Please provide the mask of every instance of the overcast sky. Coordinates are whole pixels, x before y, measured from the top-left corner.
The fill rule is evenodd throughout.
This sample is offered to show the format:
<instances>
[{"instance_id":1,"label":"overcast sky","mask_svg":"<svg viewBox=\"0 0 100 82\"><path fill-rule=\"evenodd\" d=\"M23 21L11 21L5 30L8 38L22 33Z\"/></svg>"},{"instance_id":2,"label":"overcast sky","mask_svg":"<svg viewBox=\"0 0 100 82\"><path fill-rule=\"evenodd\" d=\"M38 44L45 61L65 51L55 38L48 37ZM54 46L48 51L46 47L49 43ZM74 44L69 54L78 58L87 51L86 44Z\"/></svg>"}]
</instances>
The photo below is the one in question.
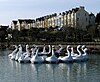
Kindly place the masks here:
<instances>
[{"instance_id":1,"label":"overcast sky","mask_svg":"<svg viewBox=\"0 0 100 82\"><path fill-rule=\"evenodd\" d=\"M80 6L84 6L87 11L89 12L93 12L95 14L99 12L100 12L100 0L0 0L0 25L10 25L11 21L16 19L25 18L29 18L34 19L38 17L44 16L48 14L58 13L69 10L73 8L79 7Z\"/></svg>"}]
</instances>

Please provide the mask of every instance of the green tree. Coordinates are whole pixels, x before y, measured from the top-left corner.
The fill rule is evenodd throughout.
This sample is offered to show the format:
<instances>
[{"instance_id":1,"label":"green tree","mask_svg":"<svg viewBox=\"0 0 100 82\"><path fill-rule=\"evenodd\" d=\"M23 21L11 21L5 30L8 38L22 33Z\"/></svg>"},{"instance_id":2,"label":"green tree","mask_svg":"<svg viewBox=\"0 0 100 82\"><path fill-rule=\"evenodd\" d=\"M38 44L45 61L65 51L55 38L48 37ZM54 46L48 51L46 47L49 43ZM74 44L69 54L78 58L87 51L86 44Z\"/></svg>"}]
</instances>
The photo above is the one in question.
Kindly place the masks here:
<instances>
[{"instance_id":1,"label":"green tree","mask_svg":"<svg viewBox=\"0 0 100 82\"><path fill-rule=\"evenodd\" d=\"M7 40L5 38L7 37L7 33L6 29L2 28L0 28L0 42L3 42Z\"/></svg>"},{"instance_id":2,"label":"green tree","mask_svg":"<svg viewBox=\"0 0 100 82\"><path fill-rule=\"evenodd\" d=\"M100 12L98 13L97 13L95 21L96 23L100 24Z\"/></svg>"}]
</instances>

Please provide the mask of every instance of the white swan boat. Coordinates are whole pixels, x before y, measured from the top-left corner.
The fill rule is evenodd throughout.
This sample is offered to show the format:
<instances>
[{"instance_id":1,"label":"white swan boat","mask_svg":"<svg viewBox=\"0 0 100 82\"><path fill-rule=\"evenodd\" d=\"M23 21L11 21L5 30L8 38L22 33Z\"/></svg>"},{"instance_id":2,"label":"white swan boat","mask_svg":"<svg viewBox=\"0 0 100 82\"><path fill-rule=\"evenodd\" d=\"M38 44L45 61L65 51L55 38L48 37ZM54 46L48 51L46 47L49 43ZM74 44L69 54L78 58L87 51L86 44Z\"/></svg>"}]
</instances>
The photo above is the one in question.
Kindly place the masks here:
<instances>
[{"instance_id":1,"label":"white swan boat","mask_svg":"<svg viewBox=\"0 0 100 82\"><path fill-rule=\"evenodd\" d=\"M31 63L43 63L45 61L43 57L42 56L38 56L38 51L39 49L37 47L35 55L33 55L31 59L30 58Z\"/></svg>"},{"instance_id":2,"label":"white swan boat","mask_svg":"<svg viewBox=\"0 0 100 82\"><path fill-rule=\"evenodd\" d=\"M8 55L10 59L15 60L16 54L18 50L18 49L17 45L13 45L15 46L15 50L10 54Z\"/></svg>"},{"instance_id":3,"label":"white swan boat","mask_svg":"<svg viewBox=\"0 0 100 82\"><path fill-rule=\"evenodd\" d=\"M73 57L72 59L71 52L70 45L68 45L67 48L67 56L57 58L59 59L59 62L69 63L73 62Z\"/></svg>"},{"instance_id":4,"label":"white swan boat","mask_svg":"<svg viewBox=\"0 0 100 82\"><path fill-rule=\"evenodd\" d=\"M79 45L78 44L77 49L78 54L75 54L71 57L73 58L75 62L79 62L83 61L83 58L81 50L81 45Z\"/></svg>"},{"instance_id":5,"label":"white swan boat","mask_svg":"<svg viewBox=\"0 0 100 82\"><path fill-rule=\"evenodd\" d=\"M22 47L23 46L19 45L19 50L16 55L15 59L17 62L20 56L21 58L22 53L23 55Z\"/></svg>"},{"instance_id":6,"label":"white swan boat","mask_svg":"<svg viewBox=\"0 0 100 82\"><path fill-rule=\"evenodd\" d=\"M31 54L29 51L29 45L26 45L26 52L21 55L18 59L18 62L21 63L26 63L30 62L31 56L30 58Z\"/></svg>"},{"instance_id":7,"label":"white swan boat","mask_svg":"<svg viewBox=\"0 0 100 82\"><path fill-rule=\"evenodd\" d=\"M54 48L54 46L52 46L52 55L51 56L46 58L46 62L49 63L58 63L59 60L58 59L55 55Z\"/></svg>"}]
</instances>

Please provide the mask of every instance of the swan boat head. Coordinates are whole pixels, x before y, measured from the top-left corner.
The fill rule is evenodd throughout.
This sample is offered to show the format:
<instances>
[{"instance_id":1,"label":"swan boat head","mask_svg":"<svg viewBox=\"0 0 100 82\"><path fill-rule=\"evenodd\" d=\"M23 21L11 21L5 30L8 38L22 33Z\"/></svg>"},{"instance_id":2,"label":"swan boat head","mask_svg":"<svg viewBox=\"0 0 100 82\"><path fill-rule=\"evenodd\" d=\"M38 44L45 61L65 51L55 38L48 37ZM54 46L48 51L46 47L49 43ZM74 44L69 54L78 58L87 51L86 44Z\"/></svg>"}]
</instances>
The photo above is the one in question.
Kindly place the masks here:
<instances>
[{"instance_id":1,"label":"swan boat head","mask_svg":"<svg viewBox=\"0 0 100 82\"><path fill-rule=\"evenodd\" d=\"M87 46L82 46L82 49L84 53L82 54L84 61L87 61L88 59L88 48L85 47Z\"/></svg>"},{"instance_id":2,"label":"swan boat head","mask_svg":"<svg viewBox=\"0 0 100 82\"><path fill-rule=\"evenodd\" d=\"M72 56L74 60L74 61L79 62L83 61L83 59L82 52L83 52L81 48L83 46L79 45L78 44L77 49L78 54L76 54L73 56Z\"/></svg>"},{"instance_id":3,"label":"swan boat head","mask_svg":"<svg viewBox=\"0 0 100 82\"><path fill-rule=\"evenodd\" d=\"M81 49L81 45L78 45L77 48L77 53L78 51L79 55L83 55L82 54L81 50L82 51Z\"/></svg>"},{"instance_id":4,"label":"swan boat head","mask_svg":"<svg viewBox=\"0 0 100 82\"><path fill-rule=\"evenodd\" d=\"M34 56L36 52L37 48L37 46L33 45L32 49L31 47L31 52L32 56Z\"/></svg>"},{"instance_id":5,"label":"swan boat head","mask_svg":"<svg viewBox=\"0 0 100 82\"><path fill-rule=\"evenodd\" d=\"M15 51L14 49L13 52L8 55L10 59L11 58L13 61L15 58L16 54L18 50L18 46L16 45L12 45L15 47Z\"/></svg>"},{"instance_id":6,"label":"swan boat head","mask_svg":"<svg viewBox=\"0 0 100 82\"><path fill-rule=\"evenodd\" d=\"M18 47L18 51L16 55L15 59L17 62L19 58L23 53L21 44L19 44Z\"/></svg>"},{"instance_id":7,"label":"swan boat head","mask_svg":"<svg viewBox=\"0 0 100 82\"><path fill-rule=\"evenodd\" d=\"M59 62L63 62L68 63L74 62L73 61L71 54L71 46L69 44L66 49L67 51L67 56L57 58L59 59Z\"/></svg>"},{"instance_id":8,"label":"swan boat head","mask_svg":"<svg viewBox=\"0 0 100 82\"><path fill-rule=\"evenodd\" d=\"M19 44L18 47L21 47L21 44Z\"/></svg>"},{"instance_id":9,"label":"swan boat head","mask_svg":"<svg viewBox=\"0 0 100 82\"><path fill-rule=\"evenodd\" d=\"M70 44L69 46L68 44L66 51L67 49L68 54L70 52L71 48Z\"/></svg>"},{"instance_id":10,"label":"swan boat head","mask_svg":"<svg viewBox=\"0 0 100 82\"><path fill-rule=\"evenodd\" d=\"M61 52L63 48L61 44L60 43L58 47L60 48L55 52L57 53L61 53Z\"/></svg>"},{"instance_id":11,"label":"swan boat head","mask_svg":"<svg viewBox=\"0 0 100 82\"><path fill-rule=\"evenodd\" d=\"M51 45L48 45L49 49L48 54L52 53L51 52Z\"/></svg>"},{"instance_id":12,"label":"swan boat head","mask_svg":"<svg viewBox=\"0 0 100 82\"><path fill-rule=\"evenodd\" d=\"M18 48L18 46L16 45L12 45L16 48Z\"/></svg>"}]
</instances>

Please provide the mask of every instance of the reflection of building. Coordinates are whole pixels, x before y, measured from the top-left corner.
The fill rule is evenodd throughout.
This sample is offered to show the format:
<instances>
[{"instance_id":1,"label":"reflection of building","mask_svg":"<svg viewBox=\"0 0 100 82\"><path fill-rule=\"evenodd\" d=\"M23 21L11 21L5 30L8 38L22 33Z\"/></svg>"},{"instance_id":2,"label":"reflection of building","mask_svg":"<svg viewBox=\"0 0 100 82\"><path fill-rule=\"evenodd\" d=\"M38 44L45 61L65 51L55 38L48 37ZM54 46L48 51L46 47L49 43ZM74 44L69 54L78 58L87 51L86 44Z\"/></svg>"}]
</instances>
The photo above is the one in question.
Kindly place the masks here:
<instances>
[{"instance_id":1,"label":"reflection of building","mask_svg":"<svg viewBox=\"0 0 100 82\"><path fill-rule=\"evenodd\" d=\"M29 19L18 19L17 23L16 25L16 21L12 21L11 27L13 28L11 29L16 29L20 30L25 29L30 29L32 27L40 28L55 27L57 26L62 27L71 27L75 28L86 29L87 26L90 25L94 25L95 21L95 17L94 14L91 13L90 15L85 9L84 6L80 6L79 8L72 8L71 10L60 13L57 15L57 13L56 13L49 15L38 18L35 19L37 20Z\"/></svg>"}]
</instances>

